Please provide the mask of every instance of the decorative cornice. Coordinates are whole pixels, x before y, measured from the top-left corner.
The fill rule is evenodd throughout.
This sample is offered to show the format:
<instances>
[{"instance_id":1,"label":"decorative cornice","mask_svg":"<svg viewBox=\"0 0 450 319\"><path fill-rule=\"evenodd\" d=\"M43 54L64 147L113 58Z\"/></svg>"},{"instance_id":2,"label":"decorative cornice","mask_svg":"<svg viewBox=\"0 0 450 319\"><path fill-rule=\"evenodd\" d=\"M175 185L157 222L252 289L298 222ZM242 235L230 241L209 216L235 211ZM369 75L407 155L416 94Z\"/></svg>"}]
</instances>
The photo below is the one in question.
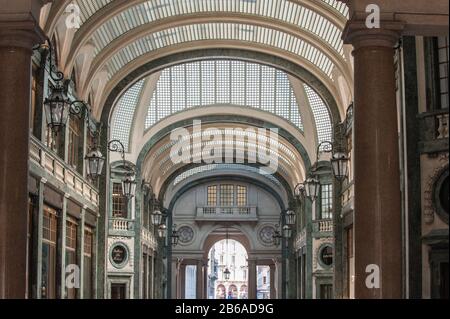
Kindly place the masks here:
<instances>
[{"instance_id":1,"label":"decorative cornice","mask_svg":"<svg viewBox=\"0 0 450 319\"><path fill-rule=\"evenodd\" d=\"M5 15L0 15L0 47L23 48L31 51L32 47L37 44L44 42L46 38L45 34L41 28L40 28L38 23L31 14L23 16L21 15L22 20L10 19L6 18Z\"/></svg>"},{"instance_id":2,"label":"decorative cornice","mask_svg":"<svg viewBox=\"0 0 450 319\"><path fill-rule=\"evenodd\" d=\"M375 28L371 29L366 27L365 21L357 20L359 21L349 21L346 26L343 32L343 39L345 44L352 44L356 50L365 47L380 47L393 48L400 38L404 29L405 25L403 22L391 21L381 21L381 28Z\"/></svg>"}]
</instances>

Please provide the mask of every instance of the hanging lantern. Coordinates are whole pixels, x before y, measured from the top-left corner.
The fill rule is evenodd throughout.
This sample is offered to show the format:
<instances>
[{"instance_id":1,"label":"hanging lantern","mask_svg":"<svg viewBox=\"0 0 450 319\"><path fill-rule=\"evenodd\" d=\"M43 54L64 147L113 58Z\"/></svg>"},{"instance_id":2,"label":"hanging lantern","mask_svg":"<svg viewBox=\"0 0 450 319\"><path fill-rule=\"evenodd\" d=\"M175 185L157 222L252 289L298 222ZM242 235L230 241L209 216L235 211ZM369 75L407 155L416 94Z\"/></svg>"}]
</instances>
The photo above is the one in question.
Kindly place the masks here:
<instances>
[{"instance_id":1,"label":"hanging lantern","mask_svg":"<svg viewBox=\"0 0 450 319\"><path fill-rule=\"evenodd\" d=\"M47 124L52 130L56 134L60 131L62 131L68 120L70 104L64 89L63 85L58 85L53 88L50 96L44 100L44 106Z\"/></svg>"},{"instance_id":2,"label":"hanging lantern","mask_svg":"<svg viewBox=\"0 0 450 319\"><path fill-rule=\"evenodd\" d=\"M291 238L292 234L292 230L290 226L286 225L284 226L283 227L283 237L287 239Z\"/></svg>"},{"instance_id":3,"label":"hanging lantern","mask_svg":"<svg viewBox=\"0 0 450 319\"><path fill-rule=\"evenodd\" d=\"M171 237L172 241L172 245L175 246L177 245L179 241L179 237L178 232L176 229L176 225L174 225L173 228Z\"/></svg>"},{"instance_id":4,"label":"hanging lantern","mask_svg":"<svg viewBox=\"0 0 450 319\"><path fill-rule=\"evenodd\" d=\"M295 225L296 221L296 215L294 211L292 210L290 210L286 212L285 217L285 224L290 226Z\"/></svg>"},{"instance_id":5,"label":"hanging lantern","mask_svg":"<svg viewBox=\"0 0 450 319\"><path fill-rule=\"evenodd\" d=\"M96 180L102 173L103 167L105 162L105 158L100 151L96 148L94 148L85 156L86 166L86 173L88 177L92 180Z\"/></svg>"},{"instance_id":6,"label":"hanging lantern","mask_svg":"<svg viewBox=\"0 0 450 319\"><path fill-rule=\"evenodd\" d=\"M151 215L152 224L156 226L162 225L163 215L159 210L155 210Z\"/></svg>"},{"instance_id":7,"label":"hanging lantern","mask_svg":"<svg viewBox=\"0 0 450 319\"><path fill-rule=\"evenodd\" d=\"M348 162L349 160L345 153L340 152L336 152L338 153L333 154L331 161L332 169L333 169L333 173L335 177L338 181L344 181L348 174Z\"/></svg>"},{"instance_id":8,"label":"hanging lantern","mask_svg":"<svg viewBox=\"0 0 450 319\"><path fill-rule=\"evenodd\" d=\"M313 202L318 198L320 189L320 184L319 180L313 177L309 177L305 182L305 192L307 197Z\"/></svg>"},{"instance_id":9,"label":"hanging lantern","mask_svg":"<svg viewBox=\"0 0 450 319\"><path fill-rule=\"evenodd\" d=\"M227 268L229 267L226 267L223 273L224 274L224 278L227 282L230 278L231 273L230 270Z\"/></svg>"},{"instance_id":10,"label":"hanging lantern","mask_svg":"<svg viewBox=\"0 0 450 319\"><path fill-rule=\"evenodd\" d=\"M127 174L125 178L122 182L122 187L123 195L128 198L131 198L135 196L136 188L137 183L136 182L134 176L131 174Z\"/></svg>"},{"instance_id":11,"label":"hanging lantern","mask_svg":"<svg viewBox=\"0 0 450 319\"><path fill-rule=\"evenodd\" d=\"M167 236L167 226L164 224L163 224L158 227L158 234L159 238L166 238Z\"/></svg>"}]
</instances>

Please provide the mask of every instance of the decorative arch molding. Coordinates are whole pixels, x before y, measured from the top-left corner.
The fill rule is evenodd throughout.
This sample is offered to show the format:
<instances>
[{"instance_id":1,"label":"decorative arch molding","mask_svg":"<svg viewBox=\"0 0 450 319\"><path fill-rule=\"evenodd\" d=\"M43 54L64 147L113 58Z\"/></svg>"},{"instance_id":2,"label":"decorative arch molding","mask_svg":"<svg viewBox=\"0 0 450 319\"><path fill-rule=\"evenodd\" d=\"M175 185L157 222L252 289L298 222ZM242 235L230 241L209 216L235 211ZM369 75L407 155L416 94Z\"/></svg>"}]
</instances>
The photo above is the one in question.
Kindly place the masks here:
<instances>
[{"instance_id":1,"label":"decorative arch molding","mask_svg":"<svg viewBox=\"0 0 450 319\"><path fill-rule=\"evenodd\" d=\"M172 214L175 204L180 197L189 190L205 183L205 182L218 181L225 179L232 181L240 182L244 182L248 183L249 179L238 176L228 175L222 175L213 178L207 177L201 178L194 181L189 184L184 186L177 191L171 199L165 201L169 203L168 208L169 213ZM278 191L268 184L262 182L254 179L252 179L250 183L270 193L275 199L277 203L280 208L280 212L285 210L287 206L286 204L278 193Z\"/></svg>"},{"instance_id":2,"label":"decorative arch molding","mask_svg":"<svg viewBox=\"0 0 450 319\"><path fill-rule=\"evenodd\" d=\"M203 175L199 177L194 176L188 179L189 183L185 183L181 184L189 185L195 183L199 180L203 181L208 179L212 181L221 179L227 176L231 180L238 178L240 181L247 180L247 177L241 176L224 171L218 171L212 172ZM182 167L178 170L169 176L164 183L158 195L160 203L162 202L166 195L170 185L175 179L179 175L193 168L198 167L204 166L205 165L192 164ZM286 195L287 200L285 203L280 195L279 198L287 207L289 202L294 199L292 198L293 191L288 182L279 174L275 172L274 177L280 182L281 186L284 191ZM255 174L250 173L245 175L250 177L254 185L256 181L262 185L266 185L263 189L272 193L271 194L280 192L274 187L270 181L265 182L250 176ZM184 186L179 187L173 187L174 192L178 188L181 190ZM248 164L245 166L251 166L256 167L258 166ZM177 190L175 194L178 192Z\"/></svg>"},{"instance_id":3,"label":"decorative arch molding","mask_svg":"<svg viewBox=\"0 0 450 319\"><path fill-rule=\"evenodd\" d=\"M211 229L201 238L201 242L200 246L204 253L204 258L208 258L208 255L212 247L218 242L222 240L226 239L226 236L214 236L211 234L215 231L225 227L222 225L217 225ZM254 247L253 243L251 239L252 237L242 228L238 225L234 225L227 228L232 228L237 230L241 232L245 240L237 236L232 236L234 235L229 236L229 239L235 240L243 246L246 251L247 255L250 254Z\"/></svg>"},{"instance_id":4,"label":"decorative arch molding","mask_svg":"<svg viewBox=\"0 0 450 319\"><path fill-rule=\"evenodd\" d=\"M306 172L310 170L312 163L307 151L298 139L283 128L272 123L249 117L237 115L231 120L230 118L230 123L238 123L253 124L253 125L265 128L278 128L279 132L279 135L286 139L298 152L302 158L304 163ZM148 140L143 147L142 147L136 162L137 174L139 178L142 178L143 169L147 155L150 151L160 140L169 135L172 130L179 127L184 127L192 125L192 119L188 119L186 120L177 122L170 125L159 131ZM214 116L209 116L197 118L203 122L201 123L209 123L224 122L223 116L219 115Z\"/></svg>"}]
</instances>

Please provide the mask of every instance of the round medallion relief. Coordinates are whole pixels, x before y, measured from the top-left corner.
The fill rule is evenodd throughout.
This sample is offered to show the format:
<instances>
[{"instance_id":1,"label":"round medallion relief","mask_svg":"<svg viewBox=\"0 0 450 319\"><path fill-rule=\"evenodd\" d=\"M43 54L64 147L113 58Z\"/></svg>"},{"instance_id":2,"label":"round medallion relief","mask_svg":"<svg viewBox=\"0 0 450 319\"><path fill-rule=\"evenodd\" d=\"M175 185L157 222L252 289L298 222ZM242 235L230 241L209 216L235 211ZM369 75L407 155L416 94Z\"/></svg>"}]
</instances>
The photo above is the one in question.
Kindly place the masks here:
<instances>
[{"instance_id":1,"label":"round medallion relief","mask_svg":"<svg viewBox=\"0 0 450 319\"><path fill-rule=\"evenodd\" d=\"M268 245L272 244L273 242L273 237L275 233L275 228L272 226L269 225L262 227L259 232L259 238L263 244Z\"/></svg>"},{"instance_id":2,"label":"round medallion relief","mask_svg":"<svg viewBox=\"0 0 450 319\"><path fill-rule=\"evenodd\" d=\"M192 228L188 226L181 226L178 230L179 237L179 241L182 243L188 243L192 241L194 237L194 232Z\"/></svg>"},{"instance_id":3,"label":"round medallion relief","mask_svg":"<svg viewBox=\"0 0 450 319\"><path fill-rule=\"evenodd\" d=\"M126 264L128 260L129 253L128 248L124 243L116 243L111 247L110 252L110 260L114 267L117 268L123 268Z\"/></svg>"}]
</instances>

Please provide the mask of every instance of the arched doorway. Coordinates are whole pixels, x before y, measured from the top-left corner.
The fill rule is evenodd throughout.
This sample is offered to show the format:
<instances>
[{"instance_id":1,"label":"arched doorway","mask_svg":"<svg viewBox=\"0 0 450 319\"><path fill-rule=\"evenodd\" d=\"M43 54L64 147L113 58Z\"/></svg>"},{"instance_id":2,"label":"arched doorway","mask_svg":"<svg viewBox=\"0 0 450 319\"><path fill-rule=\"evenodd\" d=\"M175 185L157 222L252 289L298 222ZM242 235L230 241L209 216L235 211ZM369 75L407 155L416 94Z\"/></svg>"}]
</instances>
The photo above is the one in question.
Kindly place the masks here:
<instances>
[{"instance_id":1,"label":"arched doorway","mask_svg":"<svg viewBox=\"0 0 450 319\"><path fill-rule=\"evenodd\" d=\"M241 287L247 287L248 283L248 256L246 248L237 240L225 238L218 241L209 249L208 256L209 263L207 279L207 294L208 299L248 299L247 289Z\"/></svg>"}]
</instances>

